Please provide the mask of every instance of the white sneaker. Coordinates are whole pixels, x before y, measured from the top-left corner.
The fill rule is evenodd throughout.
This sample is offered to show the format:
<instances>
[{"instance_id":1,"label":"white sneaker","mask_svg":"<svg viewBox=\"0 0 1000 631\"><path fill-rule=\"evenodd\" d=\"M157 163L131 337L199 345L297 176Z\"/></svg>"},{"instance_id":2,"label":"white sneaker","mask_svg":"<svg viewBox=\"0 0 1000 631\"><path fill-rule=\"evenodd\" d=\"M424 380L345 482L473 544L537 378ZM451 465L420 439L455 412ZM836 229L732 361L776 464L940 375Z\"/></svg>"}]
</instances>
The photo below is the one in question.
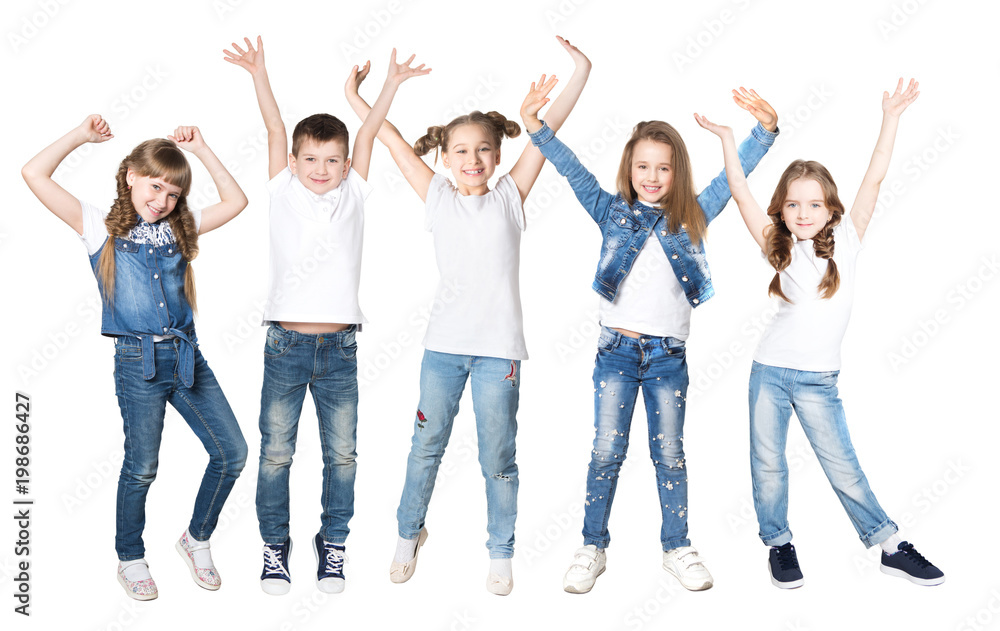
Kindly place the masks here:
<instances>
[{"instance_id":1,"label":"white sneaker","mask_svg":"<svg viewBox=\"0 0 1000 631\"><path fill-rule=\"evenodd\" d=\"M593 544L581 547L576 551L573 562L564 576L563 586L565 591L571 593L587 593L592 589L597 579L606 569L606 554L604 549L599 549Z\"/></svg>"},{"instance_id":2,"label":"white sneaker","mask_svg":"<svg viewBox=\"0 0 1000 631\"><path fill-rule=\"evenodd\" d=\"M713 586L713 579L710 573L703 565L703 561L694 547L690 546L683 546L663 552L663 569L678 579L682 586L691 591L698 591L707 589Z\"/></svg>"}]
</instances>

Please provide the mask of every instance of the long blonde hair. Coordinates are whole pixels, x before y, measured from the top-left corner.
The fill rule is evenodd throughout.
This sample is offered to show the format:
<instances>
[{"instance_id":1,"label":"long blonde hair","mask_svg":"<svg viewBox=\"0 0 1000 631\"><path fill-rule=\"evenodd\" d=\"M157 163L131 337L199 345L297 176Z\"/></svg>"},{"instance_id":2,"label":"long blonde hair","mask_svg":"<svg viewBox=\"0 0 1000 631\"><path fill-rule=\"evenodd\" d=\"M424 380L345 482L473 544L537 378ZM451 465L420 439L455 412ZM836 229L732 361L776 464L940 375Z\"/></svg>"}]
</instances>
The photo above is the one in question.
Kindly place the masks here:
<instances>
[{"instance_id":1,"label":"long blonde hair","mask_svg":"<svg viewBox=\"0 0 1000 631\"><path fill-rule=\"evenodd\" d=\"M183 190L173 210L166 218L175 238L178 249L188 264L198 255L198 236L193 216L187 206L186 198L190 190L192 177L190 166L182 151L172 141L165 139L151 139L139 144L122 161L116 174L117 196L105 221L109 237L103 248L98 263L98 276L105 302L110 306L114 300L116 264L114 242L115 237L127 237L129 233L138 223L138 216L131 199L131 191L126 179L129 168L137 175L161 179ZM185 272L184 287L185 296L192 309L196 311L196 293L193 270L190 263Z\"/></svg>"},{"instance_id":2,"label":"long blonde hair","mask_svg":"<svg viewBox=\"0 0 1000 631\"><path fill-rule=\"evenodd\" d=\"M672 183L662 202L662 211L668 220L668 228L671 233L678 233L683 228L687 231L692 243L698 245L704 237L707 230L707 225L704 214L697 200L690 160L686 146L679 133L674 127L663 121L644 121L637 124L624 148L617 176L617 187L619 192L631 207L638 197L631 181L632 161L635 147L640 140L648 140L663 143L672 148L672 160L671 167L673 174Z\"/></svg>"},{"instance_id":3,"label":"long blonde hair","mask_svg":"<svg viewBox=\"0 0 1000 631\"><path fill-rule=\"evenodd\" d=\"M831 214L830 221L812 238L815 256L828 260L828 266L818 288L823 299L830 299L839 288L840 275L833 258L835 249L833 228L840 224L844 213L844 207L838 195L836 185L827 169L816 161L795 160L789 165L781 176L767 210L772 223L766 231L766 254L768 261L776 271L768 289L769 295L776 295L787 302L791 302L781 289L780 274L791 263L792 234L783 221L782 211L791 183L800 178L812 179L819 184L824 196L824 202Z\"/></svg>"}]
</instances>

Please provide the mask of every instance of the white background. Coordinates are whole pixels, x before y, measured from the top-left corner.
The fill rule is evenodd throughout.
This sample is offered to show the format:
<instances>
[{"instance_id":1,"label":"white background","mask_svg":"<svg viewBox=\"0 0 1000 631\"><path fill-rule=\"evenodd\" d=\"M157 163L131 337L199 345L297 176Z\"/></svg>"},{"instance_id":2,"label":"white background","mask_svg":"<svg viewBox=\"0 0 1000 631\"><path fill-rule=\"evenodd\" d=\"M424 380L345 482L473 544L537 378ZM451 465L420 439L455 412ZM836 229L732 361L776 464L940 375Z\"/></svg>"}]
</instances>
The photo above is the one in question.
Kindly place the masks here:
<instances>
[{"instance_id":1,"label":"white background","mask_svg":"<svg viewBox=\"0 0 1000 631\"><path fill-rule=\"evenodd\" d=\"M0 224L4 338L2 476L12 487L14 392L28 393L32 402L31 619L13 614L16 529L9 517L0 531L0 588L4 628L163 629L202 625L276 629L369 628L485 629L518 627L831 629L862 628L962 629L1000 627L1000 589L995 548L997 411L990 404L997 377L997 205L995 200L996 78L995 6L985 2L717 0L702 3L553 0L488 3L284 3L281 10L260 0L166 3L19 1L4 4L2 56L4 141L2 180L8 199ZM585 475L592 438L592 372L597 295L590 289L601 237L562 179L547 165L526 205L529 226L522 243L522 296L530 360L523 363L518 460L521 483L513 593L505 599L486 593L485 505L469 399L464 400L427 520L430 535L414 579L402 586L386 580L396 535L395 516L417 399L423 318L437 280L430 235L422 230L422 207L380 144L372 157L361 303L371 323L359 337L361 388L356 512L348 545L347 591L331 598L315 590L309 540L319 527L320 458L312 404L306 403L292 479L293 591L280 599L259 592L260 545L254 508L263 333L259 325L267 267L266 139L248 73L222 61L222 47L262 33L272 84L288 126L316 111L330 111L358 129L341 90L351 65L373 58L372 77L361 93L374 101L392 46L435 69L403 85L389 114L408 140L468 109L496 109L514 118L529 83L544 71L568 80L573 67L553 36L566 35L594 61L590 82L560 136L611 190L623 144L635 122L656 118L676 124L689 146L699 188L722 168L720 143L691 119L695 110L744 134L753 121L728 98L731 87L752 86L779 111L782 135L749 181L760 202L767 202L781 170L794 158L818 159L830 169L848 206L867 166L881 121L880 96L902 76L919 78L923 94L903 115L879 213L866 235L852 322L846 337L840 388L861 462L880 501L908 539L948 574L943 587L921 588L878 572L877 551L864 551L796 424L788 444L792 478L790 518L807 584L791 593L771 587L752 509L748 461L746 382L771 275L732 205L711 227L708 250L717 296L695 311L688 353L691 387L685 442L690 470L690 534L717 580L707 593L686 593L660 568L659 515L641 412L612 515L608 570L588 596L565 595L560 580L580 542ZM104 114L117 137L69 158L57 178L73 194L103 206L111 202L116 164L139 141L195 123L250 196L250 205L236 221L202 238L197 272L202 347L239 419L252 453L211 542L225 585L215 594L195 588L172 547L186 523L207 456L175 411L169 409L158 478L148 497L147 558L159 586L160 600L136 604L115 584L114 503L122 440L110 340L101 336L97 288L78 237L37 202L17 174L21 164L93 112ZM192 205L212 200L210 180L197 163ZM506 141L499 173L508 171L527 139Z\"/></svg>"}]
</instances>

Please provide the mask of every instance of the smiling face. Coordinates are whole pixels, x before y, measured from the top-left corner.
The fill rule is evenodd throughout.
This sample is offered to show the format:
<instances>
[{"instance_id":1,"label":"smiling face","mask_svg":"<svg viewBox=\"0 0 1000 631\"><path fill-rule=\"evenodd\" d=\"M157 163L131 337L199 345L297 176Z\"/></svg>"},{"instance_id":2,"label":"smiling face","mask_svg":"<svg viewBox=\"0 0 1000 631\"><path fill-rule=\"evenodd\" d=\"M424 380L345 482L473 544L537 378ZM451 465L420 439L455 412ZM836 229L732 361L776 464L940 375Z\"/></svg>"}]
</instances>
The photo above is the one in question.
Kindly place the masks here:
<instances>
[{"instance_id":1,"label":"smiling face","mask_svg":"<svg viewBox=\"0 0 1000 631\"><path fill-rule=\"evenodd\" d=\"M170 214L174 209L183 192L181 187L168 183L163 178L137 175L132 169L128 169L126 176L126 181L130 187L130 196L134 208L147 223L154 223Z\"/></svg>"},{"instance_id":2,"label":"smiling face","mask_svg":"<svg viewBox=\"0 0 1000 631\"><path fill-rule=\"evenodd\" d=\"M346 176L350 166L345 143L339 140L331 140L319 142L312 138L304 138L299 148L298 156L289 153L289 167L291 171L306 188L313 193L321 195L337 188Z\"/></svg>"},{"instance_id":3,"label":"smiling face","mask_svg":"<svg viewBox=\"0 0 1000 631\"><path fill-rule=\"evenodd\" d=\"M669 191L673 180L673 148L665 143L641 138L635 145L632 156L630 173L631 183L639 200L648 205L655 207L659 206Z\"/></svg>"},{"instance_id":4,"label":"smiling face","mask_svg":"<svg viewBox=\"0 0 1000 631\"><path fill-rule=\"evenodd\" d=\"M448 138L448 144L443 153L443 165L451 170L461 194L484 194L488 189L488 181L493 174L500 160L500 151L486 130L479 124L472 123L458 126L451 131Z\"/></svg>"},{"instance_id":5,"label":"smiling face","mask_svg":"<svg viewBox=\"0 0 1000 631\"><path fill-rule=\"evenodd\" d=\"M821 185L814 179L802 177L794 180L789 184L787 194L781 209L782 220L791 233L801 240L812 239L824 228L831 218L831 211L827 206L825 196Z\"/></svg>"}]
</instances>

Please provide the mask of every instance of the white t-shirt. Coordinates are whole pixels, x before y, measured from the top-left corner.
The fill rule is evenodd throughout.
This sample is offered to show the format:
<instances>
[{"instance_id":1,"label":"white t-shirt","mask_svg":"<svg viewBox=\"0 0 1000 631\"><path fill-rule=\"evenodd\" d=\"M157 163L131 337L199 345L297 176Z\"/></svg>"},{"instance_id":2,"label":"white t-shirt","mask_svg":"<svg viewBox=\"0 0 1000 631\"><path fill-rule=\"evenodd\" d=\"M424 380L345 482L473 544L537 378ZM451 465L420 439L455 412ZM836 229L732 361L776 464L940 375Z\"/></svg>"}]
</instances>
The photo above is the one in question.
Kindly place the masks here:
<instances>
[{"instance_id":1,"label":"white t-shirt","mask_svg":"<svg viewBox=\"0 0 1000 631\"><path fill-rule=\"evenodd\" d=\"M805 371L822 372L839 370L841 366L841 344L850 316L856 279L856 260L862 246L852 220L846 213L838 226L833 229L835 246L833 259L836 263L840 278L839 290L829 299L820 298L818 287L829 262L815 256L812 239L793 242L791 262L780 274L781 288L792 304L778 298L778 312L766 327L754 357L757 363Z\"/></svg>"},{"instance_id":2,"label":"white t-shirt","mask_svg":"<svg viewBox=\"0 0 1000 631\"><path fill-rule=\"evenodd\" d=\"M629 272L621 282L613 303L599 296L600 323L605 327L622 329L658 337L673 337L684 341L689 337L691 308L661 244L655 234L650 234L635 260Z\"/></svg>"},{"instance_id":3,"label":"white t-shirt","mask_svg":"<svg viewBox=\"0 0 1000 631\"><path fill-rule=\"evenodd\" d=\"M322 195L310 192L287 167L267 183L270 199L270 261L267 302L263 314L263 325L280 321L358 324L368 322L359 307L358 294L360 282L364 221L364 201L373 188L352 168L337 188Z\"/></svg>"},{"instance_id":4,"label":"white t-shirt","mask_svg":"<svg viewBox=\"0 0 1000 631\"><path fill-rule=\"evenodd\" d=\"M440 279L423 344L429 350L446 353L522 360L528 358L523 332L523 322L519 290L519 265L520 233L526 228L519 191L509 174L501 177L494 188L483 196L462 195L446 177L436 174L431 181L426 198L426 230L432 231Z\"/></svg>"},{"instance_id":5,"label":"white t-shirt","mask_svg":"<svg viewBox=\"0 0 1000 631\"><path fill-rule=\"evenodd\" d=\"M81 200L83 227L83 235L78 235L86 248L90 257L100 250L109 235L105 223L105 218L110 212L110 206L103 209ZM163 239L170 238L171 233L165 230L151 230L145 229L149 224L144 227L142 221L129 235L130 239L138 243L157 245L162 245L171 241ZM193 215L196 230L200 229L202 214L201 209L189 209ZM169 221L165 221L166 217L155 223L155 226L169 226Z\"/></svg>"}]
</instances>

